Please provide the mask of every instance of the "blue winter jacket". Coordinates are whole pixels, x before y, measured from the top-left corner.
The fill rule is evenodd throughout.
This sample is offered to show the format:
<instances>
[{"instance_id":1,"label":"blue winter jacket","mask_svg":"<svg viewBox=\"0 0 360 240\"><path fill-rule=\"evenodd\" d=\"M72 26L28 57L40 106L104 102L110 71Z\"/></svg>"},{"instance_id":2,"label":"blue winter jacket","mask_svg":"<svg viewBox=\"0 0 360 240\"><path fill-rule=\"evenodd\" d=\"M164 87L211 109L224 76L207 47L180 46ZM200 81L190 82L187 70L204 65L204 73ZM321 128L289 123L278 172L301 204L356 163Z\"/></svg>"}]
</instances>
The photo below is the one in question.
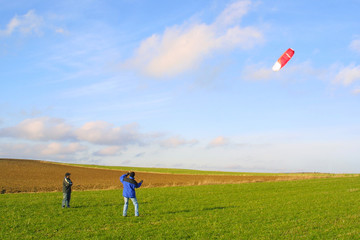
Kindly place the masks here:
<instances>
[{"instance_id":1,"label":"blue winter jacket","mask_svg":"<svg viewBox=\"0 0 360 240\"><path fill-rule=\"evenodd\" d=\"M135 192L135 188L139 188L142 184L142 182L138 183L132 177L126 178L127 174L125 174L120 177L120 181L121 181L124 187L123 190L123 196L129 198L135 198L136 196Z\"/></svg>"}]
</instances>

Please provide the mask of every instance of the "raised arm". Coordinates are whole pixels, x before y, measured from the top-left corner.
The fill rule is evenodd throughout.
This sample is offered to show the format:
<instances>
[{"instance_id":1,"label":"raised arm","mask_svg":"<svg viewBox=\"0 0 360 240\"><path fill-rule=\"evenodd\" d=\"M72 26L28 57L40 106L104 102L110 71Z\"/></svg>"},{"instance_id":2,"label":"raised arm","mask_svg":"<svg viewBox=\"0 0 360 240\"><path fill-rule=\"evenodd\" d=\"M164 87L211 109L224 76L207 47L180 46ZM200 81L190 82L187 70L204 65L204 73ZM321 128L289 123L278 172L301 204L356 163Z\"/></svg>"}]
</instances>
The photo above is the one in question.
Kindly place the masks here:
<instances>
[{"instance_id":1,"label":"raised arm","mask_svg":"<svg viewBox=\"0 0 360 240\"><path fill-rule=\"evenodd\" d=\"M141 180L137 185L135 188L137 188L141 187L141 186L143 182L143 180Z\"/></svg>"},{"instance_id":2,"label":"raised arm","mask_svg":"<svg viewBox=\"0 0 360 240\"><path fill-rule=\"evenodd\" d=\"M120 177L120 181L123 182L125 177L126 177L130 174L128 173L125 174Z\"/></svg>"}]
</instances>

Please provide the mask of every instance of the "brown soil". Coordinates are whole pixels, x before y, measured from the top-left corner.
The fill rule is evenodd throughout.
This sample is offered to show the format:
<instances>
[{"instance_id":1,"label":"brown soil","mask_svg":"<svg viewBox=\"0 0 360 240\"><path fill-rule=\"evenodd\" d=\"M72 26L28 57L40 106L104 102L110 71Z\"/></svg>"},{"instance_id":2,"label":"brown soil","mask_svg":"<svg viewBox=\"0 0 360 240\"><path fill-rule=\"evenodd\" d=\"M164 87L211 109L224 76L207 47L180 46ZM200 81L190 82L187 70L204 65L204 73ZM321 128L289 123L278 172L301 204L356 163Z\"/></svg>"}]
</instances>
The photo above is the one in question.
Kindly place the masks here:
<instances>
[{"instance_id":1,"label":"brown soil","mask_svg":"<svg viewBox=\"0 0 360 240\"><path fill-rule=\"evenodd\" d=\"M62 191L62 181L66 172L70 172L73 183L73 190L117 189L123 188L119 178L125 171L101 169L72 166L62 164L33 160L0 159L0 167L1 171L0 178L0 189L1 193L38 192ZM144 180L142 187L157 187L174 186L197 185L237 183L275 181L282 181L302 179L307 178L311 178L311 176L253 176L201 175L169 174L155 173L137 172L135 177L137 181Z\"/></svg>"}]
</instances>

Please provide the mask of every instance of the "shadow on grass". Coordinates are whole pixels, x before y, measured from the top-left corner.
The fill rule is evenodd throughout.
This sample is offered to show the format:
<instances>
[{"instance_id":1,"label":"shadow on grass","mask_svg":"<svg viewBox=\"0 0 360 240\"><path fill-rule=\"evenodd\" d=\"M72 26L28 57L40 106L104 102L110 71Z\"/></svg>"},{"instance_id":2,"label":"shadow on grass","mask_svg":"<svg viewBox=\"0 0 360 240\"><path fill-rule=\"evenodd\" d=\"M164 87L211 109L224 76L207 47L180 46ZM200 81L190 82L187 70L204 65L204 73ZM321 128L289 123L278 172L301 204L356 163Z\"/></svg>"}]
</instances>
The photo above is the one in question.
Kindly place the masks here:
<instances>
[{"instance_id":1,"label":"shadow on grass","mask_svg":"<svg viewBox=\"0 0 360 240\"><path fill-rule=\"evenodd\" d=\"M179 213L192 212L192 210L187 210L186 208L186 210L172 211L164 213L167 214L174 214Z\"/></svg>"},{"instance_id":2,"label":"shadow on grass","mask_svg":"<svg viewBox=\"0 0 360 240\"><path fill-rule=\"evenodd\" d=\"M197 210L193 210L187 209L176 211L165 212L167 213L165 214L171 214L182 213L193 212L204 211L208 211L221 210L231 208L236 208L236 206L227 206L225 207L220 206L216 207L204 208Z\"/></svg>"},{"instance_id":3,"label":"shadow on grass","mask_svg":"<svg viewBox=\"0 0 360 240\"><path fill-rule=\"evenodd\" d=\"M229 206L225 207L215 207L207 208L203 208L202 211L206 211L219 210L231 208L237 208L234 206Z\"/></svg>"},{"instance_id":4,"label":"shadow on grass","mask_svg":"<svg viewBox=\"0 0 360 240\"><path fill-rule=\"evenodd\" d=\"M72 208L77 209L80 208L92 208L97 207L100 205L77 205L69 207ZM103 204L100 206L104 207L119 207L117 206L123 207L123 204L120 204L112 203L110 204Z\"/></svg>"}]
</instances>

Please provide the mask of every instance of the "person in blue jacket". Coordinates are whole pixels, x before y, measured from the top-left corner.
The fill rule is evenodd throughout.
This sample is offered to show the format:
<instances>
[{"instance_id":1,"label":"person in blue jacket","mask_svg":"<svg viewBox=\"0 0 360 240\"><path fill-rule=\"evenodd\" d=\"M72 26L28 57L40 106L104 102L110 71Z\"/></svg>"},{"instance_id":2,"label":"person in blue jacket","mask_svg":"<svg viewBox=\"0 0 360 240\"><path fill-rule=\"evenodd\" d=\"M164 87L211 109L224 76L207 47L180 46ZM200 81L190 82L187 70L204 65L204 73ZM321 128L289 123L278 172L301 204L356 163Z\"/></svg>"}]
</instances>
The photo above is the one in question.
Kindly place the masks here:
<instances>
[{"instance_id":1,"label":"person in blue jacket","mask_svg":"<svg viewBox=\"0 0 360 240\"><path fill-rule=\"evenodd\" d=\"M121 176L120 179L123 185L123 193L124 201L123 216L125 217L127 216L127 212L129 199L131 199L134 205L135 211L135 216L139 216L139 209L135 191L135 188L139 188L142 185L143 181L142 179L138 184L135 180L135 174L134 172L130 172Z\"/></svg>"}]
</instances>

